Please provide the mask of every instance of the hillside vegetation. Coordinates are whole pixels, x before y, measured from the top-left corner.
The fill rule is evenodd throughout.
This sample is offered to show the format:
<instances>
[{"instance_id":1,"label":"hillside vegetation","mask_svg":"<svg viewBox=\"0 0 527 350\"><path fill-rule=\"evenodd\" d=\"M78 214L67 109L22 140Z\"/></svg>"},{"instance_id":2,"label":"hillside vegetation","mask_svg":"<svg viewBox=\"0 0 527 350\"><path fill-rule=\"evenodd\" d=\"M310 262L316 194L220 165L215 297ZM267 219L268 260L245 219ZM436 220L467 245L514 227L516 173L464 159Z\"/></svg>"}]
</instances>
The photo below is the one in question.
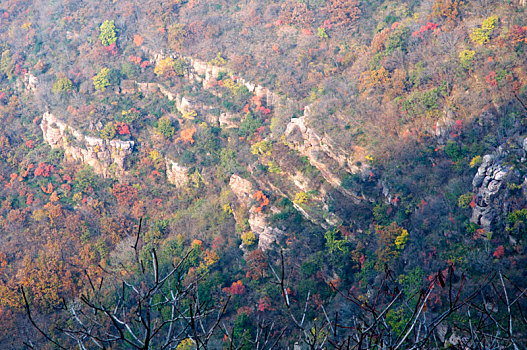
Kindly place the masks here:
<instances>
[{"instance_id":1,"label":"hillside vegetation","mask_svg":"<svg viewBox=\"0 0 527 350\"><path fill-rule=\"evenodd\" d=\"M417 0L413 1L303 0L36 1L8 0L0 2L0 348L159 349L292 349L295 342L302 349L408 349L412 348L501 349L526 347L527 205L527 7L524 0Z\"/></svg>"}]
</instances>

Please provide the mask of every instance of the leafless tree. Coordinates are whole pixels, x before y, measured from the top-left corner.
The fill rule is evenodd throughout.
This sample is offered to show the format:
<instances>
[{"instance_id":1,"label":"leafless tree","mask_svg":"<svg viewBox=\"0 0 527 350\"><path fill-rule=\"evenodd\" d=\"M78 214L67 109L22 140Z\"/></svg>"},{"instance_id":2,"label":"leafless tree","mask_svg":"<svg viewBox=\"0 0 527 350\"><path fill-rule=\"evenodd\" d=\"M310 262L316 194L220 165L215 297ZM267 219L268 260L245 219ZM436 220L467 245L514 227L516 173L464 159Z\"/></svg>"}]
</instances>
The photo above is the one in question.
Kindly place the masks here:
<instances>
[{"instance_id":1,"label":"leafless tree","mask_svg":"<svg viewBox=\"0 0 527 350\"><path fill-rule=\"evenodd\" d=\"M369 349L374 348L395 350L400 349L420 349L441 348L447 342L459 349L518 349L526 347L526 338L527 320L524 316L522 307L525 307L527 288L520 288L500 272L490 274L481 282L468 289L466 275L457 276L452 265L446 271L438 271L424 288L420 288L410 294L406 291L400 290L392 272L386 269L378 287L373 288L364 296L356 296L351 291L346 293L332 286L337 295L353 306L353 317L343 318L338 310L330 313L323 304L317 318L313 321L307 319L310 292L305 301L296 306L292 306L283 252L280 257L280 269L271 266L271 270L282 291L283 302L293 325L303 333L303 340L309 349ZM394 310L402 310L406 317L401 317L400 327L395 327L387 315ZM446 337L450 327L450 338Z\"/></svg>"},{"instance_id":2,"label":"leafless tree","mask_svg":"<svg viewBox=\"0 0 527 350\"><path fill-rule=\"evenodd\" d=\"M192 249L165 273L161 273L156 250L150 247L150 262L140 258L140 223L136 240L132 248L135 254L135 266L131 267L120 266L127 278L121 276L117 273L102 268L103 276L97 282L86 272L88 288L78 299L62 303L68 318L64 325L55 325L53 335L47 332L34 321L26 292L22 289L27 315L32 325L43 335L45 339L61 349L71 348L73 343L80 349L105 349L119 347L138 349L174 349L183 341L192 342L197 349L207 349L216 332L222 333L219 327L229 302L229 298L217 305L210 305L200 300L199 286L205 275L189 276L184 269ZM26 342L27 347L34 348L31 342ZM139 272L139 277L133 278L136 273L132 269Z\"/></svg>"}]
</instances>

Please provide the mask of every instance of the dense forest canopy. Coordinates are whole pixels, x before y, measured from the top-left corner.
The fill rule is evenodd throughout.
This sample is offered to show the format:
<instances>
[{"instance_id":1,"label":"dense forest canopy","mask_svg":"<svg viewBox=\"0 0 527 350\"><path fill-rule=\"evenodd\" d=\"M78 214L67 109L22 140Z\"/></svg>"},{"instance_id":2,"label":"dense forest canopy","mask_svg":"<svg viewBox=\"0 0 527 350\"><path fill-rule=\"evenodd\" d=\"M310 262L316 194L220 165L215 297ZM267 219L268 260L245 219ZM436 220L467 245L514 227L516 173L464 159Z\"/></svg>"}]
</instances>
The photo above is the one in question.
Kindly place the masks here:
<instances>
[{"instance_id":1,"label":"dense forest canopy","mask_svg":"<svg viewBox=\"0 0 527 350\"><path fill-rule=\"evenodd\" d=\"M53 1L1 0L0 13L0 348L159 349L442 349L519 349L527 346L527 281L527 5L525 0L285 0Z\"/></svg>"}]
</instances>

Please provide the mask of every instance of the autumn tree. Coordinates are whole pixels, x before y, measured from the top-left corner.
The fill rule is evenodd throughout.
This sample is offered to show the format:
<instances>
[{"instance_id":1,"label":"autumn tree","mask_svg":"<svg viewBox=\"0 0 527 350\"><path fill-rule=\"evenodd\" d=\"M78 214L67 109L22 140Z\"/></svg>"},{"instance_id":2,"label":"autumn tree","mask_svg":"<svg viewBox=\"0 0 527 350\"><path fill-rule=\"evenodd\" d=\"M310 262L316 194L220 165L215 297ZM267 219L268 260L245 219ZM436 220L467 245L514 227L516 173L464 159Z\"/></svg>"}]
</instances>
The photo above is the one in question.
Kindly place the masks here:
<instances>
[{"instance_id":1,"label":"autumn tree","mask_svg":"<svg viewBox=\"0 0 527 350\"><path fill-rule=\"evenodd\" d=\"M144 40L140 35L136 34L135 36L134 34L134 38L133 41L136 46L139 47L143 44Z\"/></svg>"},{"instance_id":2,"label":"autumn tree","mask_svg":"<svg viewBox=\"0 0 527 350\"><path fill-rule=\"evenodd\" d=\"M137 189L132 186L125 184L115 183L111 191L118 201L119 205L126 207L130 207L133 203L137 201L137 196L138 194Z\"/></svg>"},{"instance_id":3,"label":"autumn tree","mask_svg":"<svg viewBox=\"0 0 527 350\"><path fill-rule=\"evenodd\" d=\"M280 20L284 23L288 25L297 25L303 27L309 27L313 24L314 20L313 13L308 7L306 3L293 0L288 0L282 4L280 15Z\"/></svg>"},{"instance_id":4,"label":"autumn tree","mask_svg":"<svg viewBox=\"0 0 527 350\"><path fill-rule=\"evenodd\" d=\"M32 286L31 281L41 282L37 279L30 280L21 287L22 297L28 319L33 326L54 348L67 349L78 347L82 349L93 348L127 348L140 350L151 349L187 349L196 343L199 349L208 349L212 341L222 337L225 331L219 330L220 321L224 318L230 297L224 298L213 303L203 301L204 294L200 285L207 272L199 273L202 252L199 246L184 250L169 263L163 260L157 250L142 240L141 223L132 247L131 260L122 262L119 266L100 267L101 275L96 275L85 270L85 288L77 298L60 298L61 294L54 286L50 286L48 300L36 299L34 295L42 292L41 286ZM52 327L42 327L34 316L35 301L56 305L59 301L63 308L60 321L55 323ZM230 291L236 295L242 294L246 288L240 282L234 282ZM39 274L47 273L49 268L41 267Z\"/></svg>"},{"instance_id":5,"label":"autumn tree","mask_svg":"<svg viewBox=\"0 0 527 350\"><path fill-rule=\"evenodd\" d=\"M441 17L445 19L448 24L452 25L456 21L460 14L460 8L465 2L461 0L436 0L433 5L432 11L432 15L436 17Z\"/></svg>"},{"instance_id":6,"label":"autumn tree","mask_svg":"<svg viewBox=\"0 0 527 350\"><path fill-rule=\"evenodd\" d=\"M108 122L105 126L100 132L101 139L102 138L108 140L113 139L116 135L117 128L114 122Z\"/></svg>"},{"instance_id":7,"label":"autumn tree","mask_svg":"<svg viewBox=\"0 0 527 350\"><path fill-rule=\"evenodd\" d=\"M108 68L102 68L99 72L98 74L93 77L93 82L94 86L97 91L104 91L110 84L109 75L110 77L110 69Z\"/></svg>"},{"instance_id":8,"label":"autumn tree","mask_svg":"<svg viewBox=\"0 0 527 350\"><path fill-rule=\"evenodd\" d=\"M52 91L55 93L59 93L63 92L67 93L72 91L73 87L73 84L71 80L64 76L60 76L55 82L53 86Z\"/></svg>"},{"instance_id":9,"label":"autumn tree","mask_svg":"<svg viewBox=\"0 0 527 350\"><path fill-rule=\"evenodd\" d=\"M159 134L166 138L169 138L174 135L175 131L175 129L170 118L168 117L163 117L158 120L158 124L156 130Z\"/></svg>"},{"instance_id":10,"label":"autumn tree","mask_svg":"<svg viewBox=\"0 0 527 350\"><path fill-rule=\"evenodd\" d=\"M389 225L390 226L384 227L379 225L375 227L379 245L376 253L377 257L376 268L380 270L384 269L384 264L392 264L396 258L400 256L400 252L403 250L408 239L408 231L398 225L394 222Z\"/></svg>"},{"instance_id":11,"label":"autumn tree","mask_svg":"<svg viewBox=\"0 0 527 350\"><path fill-rule=\"evenodd\" d=\"M183 24L174 24L169 26L167 31L168 43L170 48L176 51L182 50L181 49L185 40L189 34L188 32Z\"/></svg>"},{"instance_id":12,"label":"autumn tree","mask_svg":"<svg viewBox=\"0 0 527 350\"><path fill-rule=\"evenodd\" d=\"M110 21L106 20L101 24L100 29L100 31L99 38L104 46L109 46L117 42L117 37L116 28L113 20Z\"/></svg>"},{"instance_id":13,"label":"autumn tree","mask_svg":"<svg viewBox=\"0 0 527 350\"><path fill-rule=\"evenodd\" d=\"M154 69L154 73L159 76L173 77L174 76L178 75L176 72L175 68L176 62L172 57L166 57L166 58L159 60L156 65Z\"/></svg>"},{"instance_id":14,"label":"autumn tree","mask_svg":"<svg viewBox=\"0 0 527 350\"><path fill-rule=\"evenodd\" d=\"M328 13L330 22L336 25L346 27L351 25L355 23L358 19L361 13L359 6L359 2L352 0L328 0L326 8L326 12Z\"/></svg>"}]
</instances>

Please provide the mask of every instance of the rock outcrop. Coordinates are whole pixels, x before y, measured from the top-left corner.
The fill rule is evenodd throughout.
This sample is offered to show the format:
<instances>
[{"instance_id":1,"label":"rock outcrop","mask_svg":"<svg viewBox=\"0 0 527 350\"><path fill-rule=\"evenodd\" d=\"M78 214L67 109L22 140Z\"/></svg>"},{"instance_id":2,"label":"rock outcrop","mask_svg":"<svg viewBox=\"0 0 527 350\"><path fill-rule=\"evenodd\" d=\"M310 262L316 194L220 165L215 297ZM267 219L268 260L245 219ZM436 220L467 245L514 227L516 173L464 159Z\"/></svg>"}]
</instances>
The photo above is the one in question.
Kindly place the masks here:
<instances>
[{"instance_id":1,"label":"rock outcrop","mask_svg":"<svg viewBox=\"0 0 527 350\"><path fill-rule=\"evenodd\" d=\"M112 175L112 167L115 175L122 175L125 170L125 159L133 152L134 146L134 141L106 140L90 136L85 136L62 121L55 117L52 113L46 112L42 117L41 128L43 132L43 139L53 148L59 148L63 149L66 160L93 166L94 172L105 177Z\"/></svg>"},{"instance_id":2,"label":"rock outcrop","mask_svg":"<svg viewBox=\"0 0 527 350\"><path fill-rule=\"evenodd\" d=\"M37 90L39 86L39 81L37 77L31 74L31 72L29 72L24 74L23 79L24 84L27 91L35 93Z\"/></svg>"},{"instance_id":3,"label":"rock outcrop","mask_svg":"<svg viewBox=\"0 0 527 350\"><path fill-rule=\"evenodd\" d=\"M230 188L235 195L239 204L245 207L249 210L249 215L248 222L252 232L258 237L258 247L264 251L270 249L273 243L279 240L284 234L283 230L269 226L267 222L269 215L265 213L256 211L256 207L251 206L253 200L252 196L256 191L253 187L250 181L244 179L237 175L232 175L230 179ZM278 208L271 207L265 210L272 212L278 212ZM239 222L242 218L237 218L235 214L235 219Z\"/></svg>"},{"instance_id":4,"label":"rock outcrop","mask_svg":"<svg viewBox=\"0 0 527 350\"><path fill-rule=\"evenodd\" d=\"M169 100L175 102L176 109L182 114L184 114L193 110L199 111L207 122L214 123L218 122L219 117L212 114L209 112L215 107L194 101L193 101L186 97L181 95L158 83L142 83L131 80L125 80L121 82L120 89L120 94L132 94L137 92L148 93L146 94L160 93L165 96Z\"/></svg>"},{"instance_id":5,"label":"rock outcrop","mask_svg":"<svg viewBox=\"0 0 527 350\"><path fill-rule=\"evenodd\" d=\"M151 60L156 63L160 60L168 56L178 59L182 59L186 60L190 68L188 73L188 77L193 80L200 82L205 90L212 86L211 82L215 80L220 73L226 73L232 77L236 74L226 67L213 65L207 62L191 57L182 57L176 54L167 54L150 49L143 45L142 48L145 53L150 56ZM274 92L260 85L251 82L239 77L235 77L237 82L244 85L250 92L261 98L264 103L268 106L275 106L280 100L280 96Z\"/></svg>"},{"instance_id":6,"label":"rock outcrop","mask_svg":"<svg viewBox=\"0 0 527 350\"><path fill-rule=\"evenodd\" d=\"M192 78L202 83L204 88L206 89L211 86L210 82L215 80L220 73L225 73L234 76L234 73L227 68L213 65L198 59L186 57L187 61L192 68L191 78ZM279 95L264 87L253 83L237 76L236 81L246 87L250 92L259 97L265 102L267 106L275 106L279 101Z\"/></svg>"},{"instance_id":7,"label":"rock outcrop","mask_svg":"<svg viewBox=\"0 0 527 350\"><path fill-rule=\"evenodd\" d=\"M172 184L179 188L183 187L187 184L188 180L188 168L179 164L176 162L168 158L165 158L166 166L166 171L167 181Z\"/></svg>"},{"instance_id":8,"label":"rock outcrop","mask_svg":"<svg viewBox=\"0 0 527 350\"><path fill-rule=\"evenodd\" d=\"M484 156L472 183L474 197L471 221L479 225L486 230L490 231L498 215L508 212L507 202L506 198L509 194L508 184L519 180L519 172L510 165L506 163L506 159L513 154L518 159L524 161L527 149L527 138L519 140L511 140L510 142L499 147L495 153Z\"/></svg>"},{"instance_id":9,"label":"rock outcrop","mask_svg":"<svg viewBox=\"0 0 527 350\"><path fill-rule=\"evenodd\" d=\"M294 146L298 150L300 154L308 158L310 164L317 168L326 181L336 188L348 195L355 201L359 202L360 198L342 187L342 183L340 178L334 174L335 165L348 171L353 173L362 170L353 165L346 155L342 152L338 152L327 137L317 134L313 129L308 126L307 121L310 111L309 105L304 108L304 114L298 118L292 118L286 129L285 135L286 141ZM333 166L330 162L334 162Z\"/></svg>"}]
</instances>

